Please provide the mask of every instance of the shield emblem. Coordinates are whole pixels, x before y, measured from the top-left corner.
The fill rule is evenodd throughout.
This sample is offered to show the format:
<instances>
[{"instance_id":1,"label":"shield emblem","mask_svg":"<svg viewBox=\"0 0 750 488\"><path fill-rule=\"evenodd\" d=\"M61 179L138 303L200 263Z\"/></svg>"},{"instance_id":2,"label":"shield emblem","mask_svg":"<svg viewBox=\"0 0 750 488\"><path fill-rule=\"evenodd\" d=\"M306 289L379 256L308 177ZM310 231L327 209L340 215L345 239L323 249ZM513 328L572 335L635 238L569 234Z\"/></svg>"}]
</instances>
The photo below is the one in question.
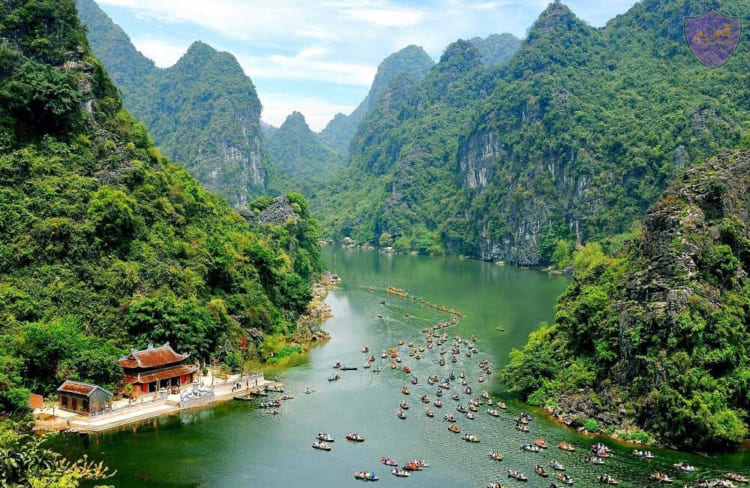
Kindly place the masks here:
<instances>
[{"instance_id":1,"label":"shield emblem","mask_svg":"<svg viewBox=\"0 0 750 488\"><path fill-rule=\"evenodd\" d=\"M718 67L726 62L735 50L740 39L741 24L739 19L733 19L722 15L714 9L701 16L686 19L684 28L686 37L690 50L700 62L709 67L714 68Z\"/></svg>"}]
</instances>

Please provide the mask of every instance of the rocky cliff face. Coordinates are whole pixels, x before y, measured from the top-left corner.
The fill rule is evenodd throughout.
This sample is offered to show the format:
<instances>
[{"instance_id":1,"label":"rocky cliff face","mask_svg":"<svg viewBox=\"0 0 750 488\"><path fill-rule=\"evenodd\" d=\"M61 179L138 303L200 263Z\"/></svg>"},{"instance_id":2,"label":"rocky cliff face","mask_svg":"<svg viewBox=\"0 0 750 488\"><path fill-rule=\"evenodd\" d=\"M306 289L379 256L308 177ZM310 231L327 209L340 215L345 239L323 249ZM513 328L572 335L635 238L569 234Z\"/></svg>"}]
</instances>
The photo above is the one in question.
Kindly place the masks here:
<instances>
[{"instance_id":1,"label":"rocky cliff face","mask_svg":"<svg viewBox=\"0 0 750 488\"><path fill-rule=\"evenodd\" d=\"M78 0L79 17L87 25L93 51L102 61L123 93L124 104L137 118L148 126L157 144L163 152L182 165L207 188L225 197L232 205L244 205L267 189L267 160L262 148L262 132L260 124L261 105L253 84L231 54L219 52L204 43L196 42L174 66L161 70L136 50L125 33L108 18L92 0Z\"/></svg>"}]
</instances>

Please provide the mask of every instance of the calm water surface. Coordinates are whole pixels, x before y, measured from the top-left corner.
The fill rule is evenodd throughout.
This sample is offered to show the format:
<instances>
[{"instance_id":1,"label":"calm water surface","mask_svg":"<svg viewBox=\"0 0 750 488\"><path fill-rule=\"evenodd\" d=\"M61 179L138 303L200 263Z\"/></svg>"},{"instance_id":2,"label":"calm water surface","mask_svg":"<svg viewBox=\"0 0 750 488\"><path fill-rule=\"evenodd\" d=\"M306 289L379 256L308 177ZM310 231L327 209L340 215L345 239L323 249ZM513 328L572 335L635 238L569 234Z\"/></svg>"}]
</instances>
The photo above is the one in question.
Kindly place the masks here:
<instances>
[{"instance_id":1,"label":"calm water surface","mask_svg":"<svg viewBox=\"0 0 750 488\"><path fill-rule=\"evenodd\" d=\"M512 419L524 406L503 393L501 385L494 381L478 382L478 360L487 357L496 370L506 362L511 348L523 345L529 332L541 321L552 319L554 299L564 290L568 279L536 271L454 259L388 255L328 248L323 251L330 268L341 275L344 284L327 298L335 316L325 324L333 339L302 357L292 367L276 372L295 399L284 403L279 416L270 416L250 403L228 402L214 408L167 417L115 432L83 438L64 436L58 443L59 449L72 457L86 453L95 460L102 459L119 473L111 482L118 487L288 487L359 486L352 473L361 469L374 470L381 478L377 486L450 487L483 487L492 479L510 486L548 487L551 482L533 474L533 466L556 458L565 464L577 487L601 486L594 477L606 471L627 487L657 486L648 480L649 473L663 469L676 477L676 487L702 476L720 476L727 471L750 471L750 456L747 451L709 457L656 450L657 459L647 461L630 457L631 446L607 441L615 451L604 467L584 464L580 458L597 439L580 435L536 414L529 435L515 431ZM450 335L477 336L480 354L471 358L460 355L458 364L438 365L438 347L425 352L421 361L408 357L406 348L401 348L404 361L421 381L413 387L408 374L390 368L378 355L383 349L397 345L399 339L424 344L420 329L451 318L414 301L383 294L386 284L406 289L412 294L457 309L465 314L459 325L446 329ZM443 396L443 409L435 408L435 419L426 418L420 398L425 392L434 400L436 388L427 384L428 374L444 376L464 369L477 397L483 389L508 402L508 409L494 419L482 407L473 421L456 412L457 403L465 405L470 397L462 392L459 403L449 398L456 385ZM395 478L378 460L385 455L403 462L409 459L426 459L432 466L405 479ZM565 440L579 448L575 453L562 452L553 447L539 454L521 452L520 444L541 437L552 447ZM467 443L448 430L441 414L453 413L462 432L480 436L480 444ZM331 453L311 449L314 435L322 430L336 437ZM363 368L362 344L368 344L382 369L379 374ZM361 368L357 371L341 372L342 380L332 383L326 381L336 361ZM683 459L700 468L694 476L677 473L670 465ZM527 484L507 479L507 468L520 469L531 478ZM408 419L400 420L395 415L400 400L409 401ZM360 432L367 441L354 445L343 438L348 431ZM488 459L488 450L497 449L505 456L502 463ZM401 395L401 386L409 384L412 395ZM494 330L499 323L505 327L505 333ZM302 394L306 386L314 390L314 394Z\"/></svg>"}]
</instances>

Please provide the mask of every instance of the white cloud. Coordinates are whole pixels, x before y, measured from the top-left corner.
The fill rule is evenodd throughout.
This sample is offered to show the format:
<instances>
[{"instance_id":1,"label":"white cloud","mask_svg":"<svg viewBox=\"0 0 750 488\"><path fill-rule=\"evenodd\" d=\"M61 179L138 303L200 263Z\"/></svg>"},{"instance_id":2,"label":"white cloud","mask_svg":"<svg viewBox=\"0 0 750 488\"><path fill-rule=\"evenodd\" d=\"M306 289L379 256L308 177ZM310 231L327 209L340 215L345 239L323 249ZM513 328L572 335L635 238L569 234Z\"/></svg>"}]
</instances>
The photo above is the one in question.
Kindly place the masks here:
<instances>
[{"instance_id":1,"label":"white cloud","mask_svg":"<svg viewBox=\"0 0 750 488\"><path fill-rule=\"evenodd\" d=\"M158 39L132 39L133 43L137 49L147 57L153 60L158 67L165 68L172 66L185 54L188 48L187 46L182 46Z\"/></svg>"},{"instance_id":2,"label":"white cloud","mask_svg":"<svg viewBox=\"0 0 750 488\"><path fill-rule=\"evenodd\" d=\"M378 26L393 27L407 27L415 25L422 21L425 16L423 11L407 9L379 9L362 8L358 9L346 9L341 12L350 19Z\"/></svg>"},{"instance_id":3,"label":"white cloud","mask_svg":"<svg viewBox=\"0 0 750 488\"><path fill-rule=\"evenodd\" d=\"M309 50L304 50L293 56L278 55L262 56L239 56L238 60L246 73L252 78L261 78L299 80L311 80L348 85L369 87L374 78L377 68L373 66L353 63L347 63L317 59L320 54Z\"/></svg>"},{"instance_id":4,"label":"white cloud","mask_svg":"<svg viewBox=\"0 0 750 488\"><path fill-rule=\"evenodd\" d=\"M333 116L339 113L350 114L357 106L333 103L327 100L315 97L292 97L287 93L266 93L260 95L263 102L262 120L278 128L293 111L301 112L312 130L318 132L324 128Z\"/></svg>"}]
</instances>

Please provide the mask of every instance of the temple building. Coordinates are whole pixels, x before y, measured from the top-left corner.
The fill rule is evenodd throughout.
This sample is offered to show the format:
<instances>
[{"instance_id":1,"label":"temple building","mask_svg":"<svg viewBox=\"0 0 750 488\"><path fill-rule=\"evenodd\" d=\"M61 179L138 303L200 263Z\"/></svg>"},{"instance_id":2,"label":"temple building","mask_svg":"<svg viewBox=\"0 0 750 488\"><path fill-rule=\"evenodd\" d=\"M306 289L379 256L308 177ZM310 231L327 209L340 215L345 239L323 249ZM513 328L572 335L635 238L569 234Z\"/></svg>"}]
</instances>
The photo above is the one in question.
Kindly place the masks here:
<instances>
[{"instance_id":1,"label":"temple building","mask_svg":"<svg viewBox=\"0 0 750 488\"><path fill-rule=\"evenodd\" d=\"M96 385L70 380L66 380L58 389L59 408L68 411L88 415L94 414L111 407L113 394Z\"/></svg>"},{"instance_id":2,"label":"temple building","mask_svg":"<svg viewBox=\"0 0 750 488\"><path fill-rule=\"evenodd\" d=\"M134 396L157 391L161 388L172 389L178 386L193 383L195 372L199 369L197 364L184 364L190 353L182 354L176 353L167 342L162 347L154 347L150 345L145 350L131 350L130 354L119 359L119 363L124 371L124 382L133 385L134 391Z\"/></svg>"}]
</instances>

